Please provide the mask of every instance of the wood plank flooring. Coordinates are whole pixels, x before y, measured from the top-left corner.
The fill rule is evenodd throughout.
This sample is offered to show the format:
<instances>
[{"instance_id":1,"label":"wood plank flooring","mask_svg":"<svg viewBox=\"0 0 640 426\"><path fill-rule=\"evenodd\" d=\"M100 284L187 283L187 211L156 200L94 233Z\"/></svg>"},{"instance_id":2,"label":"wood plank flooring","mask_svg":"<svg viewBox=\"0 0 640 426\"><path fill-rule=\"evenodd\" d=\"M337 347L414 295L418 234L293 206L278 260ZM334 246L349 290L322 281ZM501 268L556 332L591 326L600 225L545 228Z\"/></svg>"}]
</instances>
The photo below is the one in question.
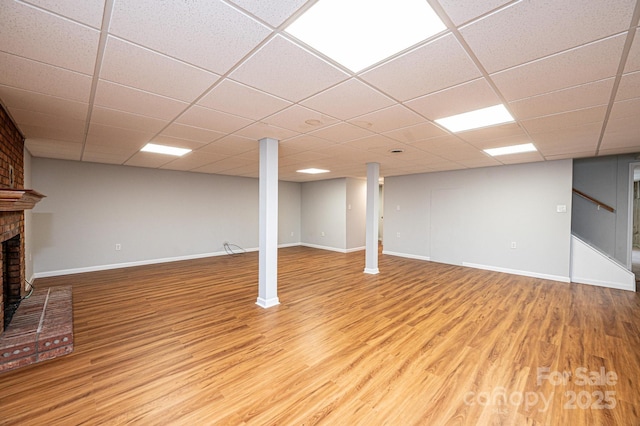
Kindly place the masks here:
<instances>
[{"instance_id":1,"label":"wood plank flooring","mask_svg":"<svg viewBox=\"0 0 640 426\"><path fill-rule=\"evenodd\" d=\"M343 254L295 246L279 251L279 306L265 310L255 305L257 294L257 253L212 258L36 280L37 287L73 284L75 351L67 356L0 375L0 425L97 425L120 424L161 425L575 425L640 425L640 297L635 293L574 284L567 284L389 256L380 256L380 275L364 275L364 252ZM610 381L596 377L603 371Z\"/></svg>"}]
</instances>

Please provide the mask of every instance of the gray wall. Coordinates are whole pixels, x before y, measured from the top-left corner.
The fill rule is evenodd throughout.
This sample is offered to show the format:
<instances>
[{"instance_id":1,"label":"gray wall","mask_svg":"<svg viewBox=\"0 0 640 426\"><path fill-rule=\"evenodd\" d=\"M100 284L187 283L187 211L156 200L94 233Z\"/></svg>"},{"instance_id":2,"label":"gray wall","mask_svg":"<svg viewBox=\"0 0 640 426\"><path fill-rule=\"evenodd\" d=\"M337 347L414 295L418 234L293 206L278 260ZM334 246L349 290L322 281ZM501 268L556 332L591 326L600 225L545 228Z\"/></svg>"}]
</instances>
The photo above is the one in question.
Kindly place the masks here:
<instances>
[{"instance_id":1,"label":"gray wall","mask_svg":"<svg viewBox=\"0 0 640 426\"><path fill-rule=\"evenodd\" d=\"M258 179L244 178L47 159L32 158L32 186L47 196L33 211L32 216L34 234L33 255L36 275L69 272L74 270L95 269L117 265L203 256L223 252L223 242L227 241L251 250L258 246ZM300 184L282 183L279 188L281 220L279 244L294 244L300 242ZM121 251L115 251L115 244L121 244Z\"/></svg>"},{"instance_id":2,"label":"gray wall","mask_svg":"<svg viewBox=\"0 0 640 426\"><path fill-rule=\"evenodd\" d=\"M568 160L556 161L385 178L384 231L384 252L456 264L557 279L568 279L570 272L570 253L572 162ZM565 205L568 213L557 213L557 205ZM511 242L516 242L516 249L511 248Z\"/></svg>"},{"instance_id":3,"label":"gray wall","mask_svg":"<svg viewBox=\"0 0 640 426\"><path fill-rule=\"evenodd\" d=\"M572 214L572 231L579 237L630 268L630 261L631 247L629 222L629 194L630 164L637 161L634 156L626 155L621 155L574 160L573 181L573 186L577 189L616 209L613 213L603 209L598 209L595 204L576 195L573 196L574 208Z\"/></svg>"},{"instance_id":4,"label":"gray wall","mask_svg":"<svg viewBox=\"0 0 640 426\"><path fill-rule=\"evenodd\" d=\"M367 184L366 179L362 179L346 178L346 198L347 202L346 221L346 250L363 249L366 244L366 192Z\"/></svg>"},{"instance_id":5,"label":"gray wall","mask_svg":"<svg viewBox=\"0 0 640 426\"><path fill-rule=\"evenodd\" d=\"M346 218L347 200L345 179L331 179L326 180L303 183L301 191L301 215L302 243L315 246L346 251Z\"/></svg>"}]
</instances>

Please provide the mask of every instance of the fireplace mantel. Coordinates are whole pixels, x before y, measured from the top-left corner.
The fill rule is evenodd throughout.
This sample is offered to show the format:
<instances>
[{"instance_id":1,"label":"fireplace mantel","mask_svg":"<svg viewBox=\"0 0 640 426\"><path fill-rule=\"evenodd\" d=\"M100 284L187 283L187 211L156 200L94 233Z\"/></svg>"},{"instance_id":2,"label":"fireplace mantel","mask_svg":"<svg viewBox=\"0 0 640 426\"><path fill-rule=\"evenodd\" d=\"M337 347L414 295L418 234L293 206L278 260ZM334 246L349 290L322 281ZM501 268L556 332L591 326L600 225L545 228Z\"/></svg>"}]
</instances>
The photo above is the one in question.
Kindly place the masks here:
<instances>
[{"instance_id":1,"label":"fireplace mantel","mask_svg":"<svg viewBox=\"0 0 640 426\"><path fill-rule=\"evenodd\" d=\"M18 189L4 188L0 190L0 212L29 210L33 208L35 204L45 197L45 195L41 194L34 190L28 189Z\"/></svg>"}]
</instances>

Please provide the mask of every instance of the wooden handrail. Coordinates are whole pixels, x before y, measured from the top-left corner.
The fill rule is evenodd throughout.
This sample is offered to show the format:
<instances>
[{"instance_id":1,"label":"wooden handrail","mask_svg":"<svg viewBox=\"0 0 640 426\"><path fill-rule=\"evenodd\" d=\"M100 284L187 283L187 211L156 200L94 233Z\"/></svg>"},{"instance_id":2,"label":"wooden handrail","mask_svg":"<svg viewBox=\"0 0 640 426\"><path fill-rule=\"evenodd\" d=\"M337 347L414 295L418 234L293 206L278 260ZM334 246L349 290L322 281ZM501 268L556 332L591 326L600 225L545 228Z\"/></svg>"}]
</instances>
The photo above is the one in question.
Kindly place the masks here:
<instances>
[{"instance_id":1,"label":"wooden handrail","mask_svg":"<svg viewBox=\"0 0 640 426\"><path fill-rule=\"evenodd\" d=\"M572 191L579 196L580 196L595 204L600 208L601 207L610 212L615 212L614 208L578 190L574 188L573 187Z\"/></svg>"}]
</instances>

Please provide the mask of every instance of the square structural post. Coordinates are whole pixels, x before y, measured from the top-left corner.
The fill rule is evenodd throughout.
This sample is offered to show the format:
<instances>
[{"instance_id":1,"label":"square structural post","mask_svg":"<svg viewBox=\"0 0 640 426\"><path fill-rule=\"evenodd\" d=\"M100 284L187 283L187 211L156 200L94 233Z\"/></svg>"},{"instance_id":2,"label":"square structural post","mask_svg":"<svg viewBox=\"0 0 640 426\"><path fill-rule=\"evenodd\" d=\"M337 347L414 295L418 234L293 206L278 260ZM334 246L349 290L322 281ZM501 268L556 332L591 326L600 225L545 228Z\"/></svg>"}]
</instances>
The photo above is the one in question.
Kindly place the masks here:
<instances>
[{"instance_id":1,"label":"square structural post","mask_svg":"<svg viewBox=\"0 0 640 426\"><path fill-rule=\"evenodd\" d=\"M277 277L278 271L277 266L278 244L278 145L279 141L271 138L264 138L259 141L260 147L259 198L259 293L256 304L264 308L268 308L279 304L277 293Z\"/></svg>"},{"instance_id":2,"label":"square structural post","mask_svg":"<svg viewBox=\"0 0 640 426\"><path fill-rule=\"evenodd\" d=\"M379 274L378 263L378 233L379 195L379 163L367 163L366 214L366 263L364 272L370 274Z\"/></svg>"}]
</instances>

